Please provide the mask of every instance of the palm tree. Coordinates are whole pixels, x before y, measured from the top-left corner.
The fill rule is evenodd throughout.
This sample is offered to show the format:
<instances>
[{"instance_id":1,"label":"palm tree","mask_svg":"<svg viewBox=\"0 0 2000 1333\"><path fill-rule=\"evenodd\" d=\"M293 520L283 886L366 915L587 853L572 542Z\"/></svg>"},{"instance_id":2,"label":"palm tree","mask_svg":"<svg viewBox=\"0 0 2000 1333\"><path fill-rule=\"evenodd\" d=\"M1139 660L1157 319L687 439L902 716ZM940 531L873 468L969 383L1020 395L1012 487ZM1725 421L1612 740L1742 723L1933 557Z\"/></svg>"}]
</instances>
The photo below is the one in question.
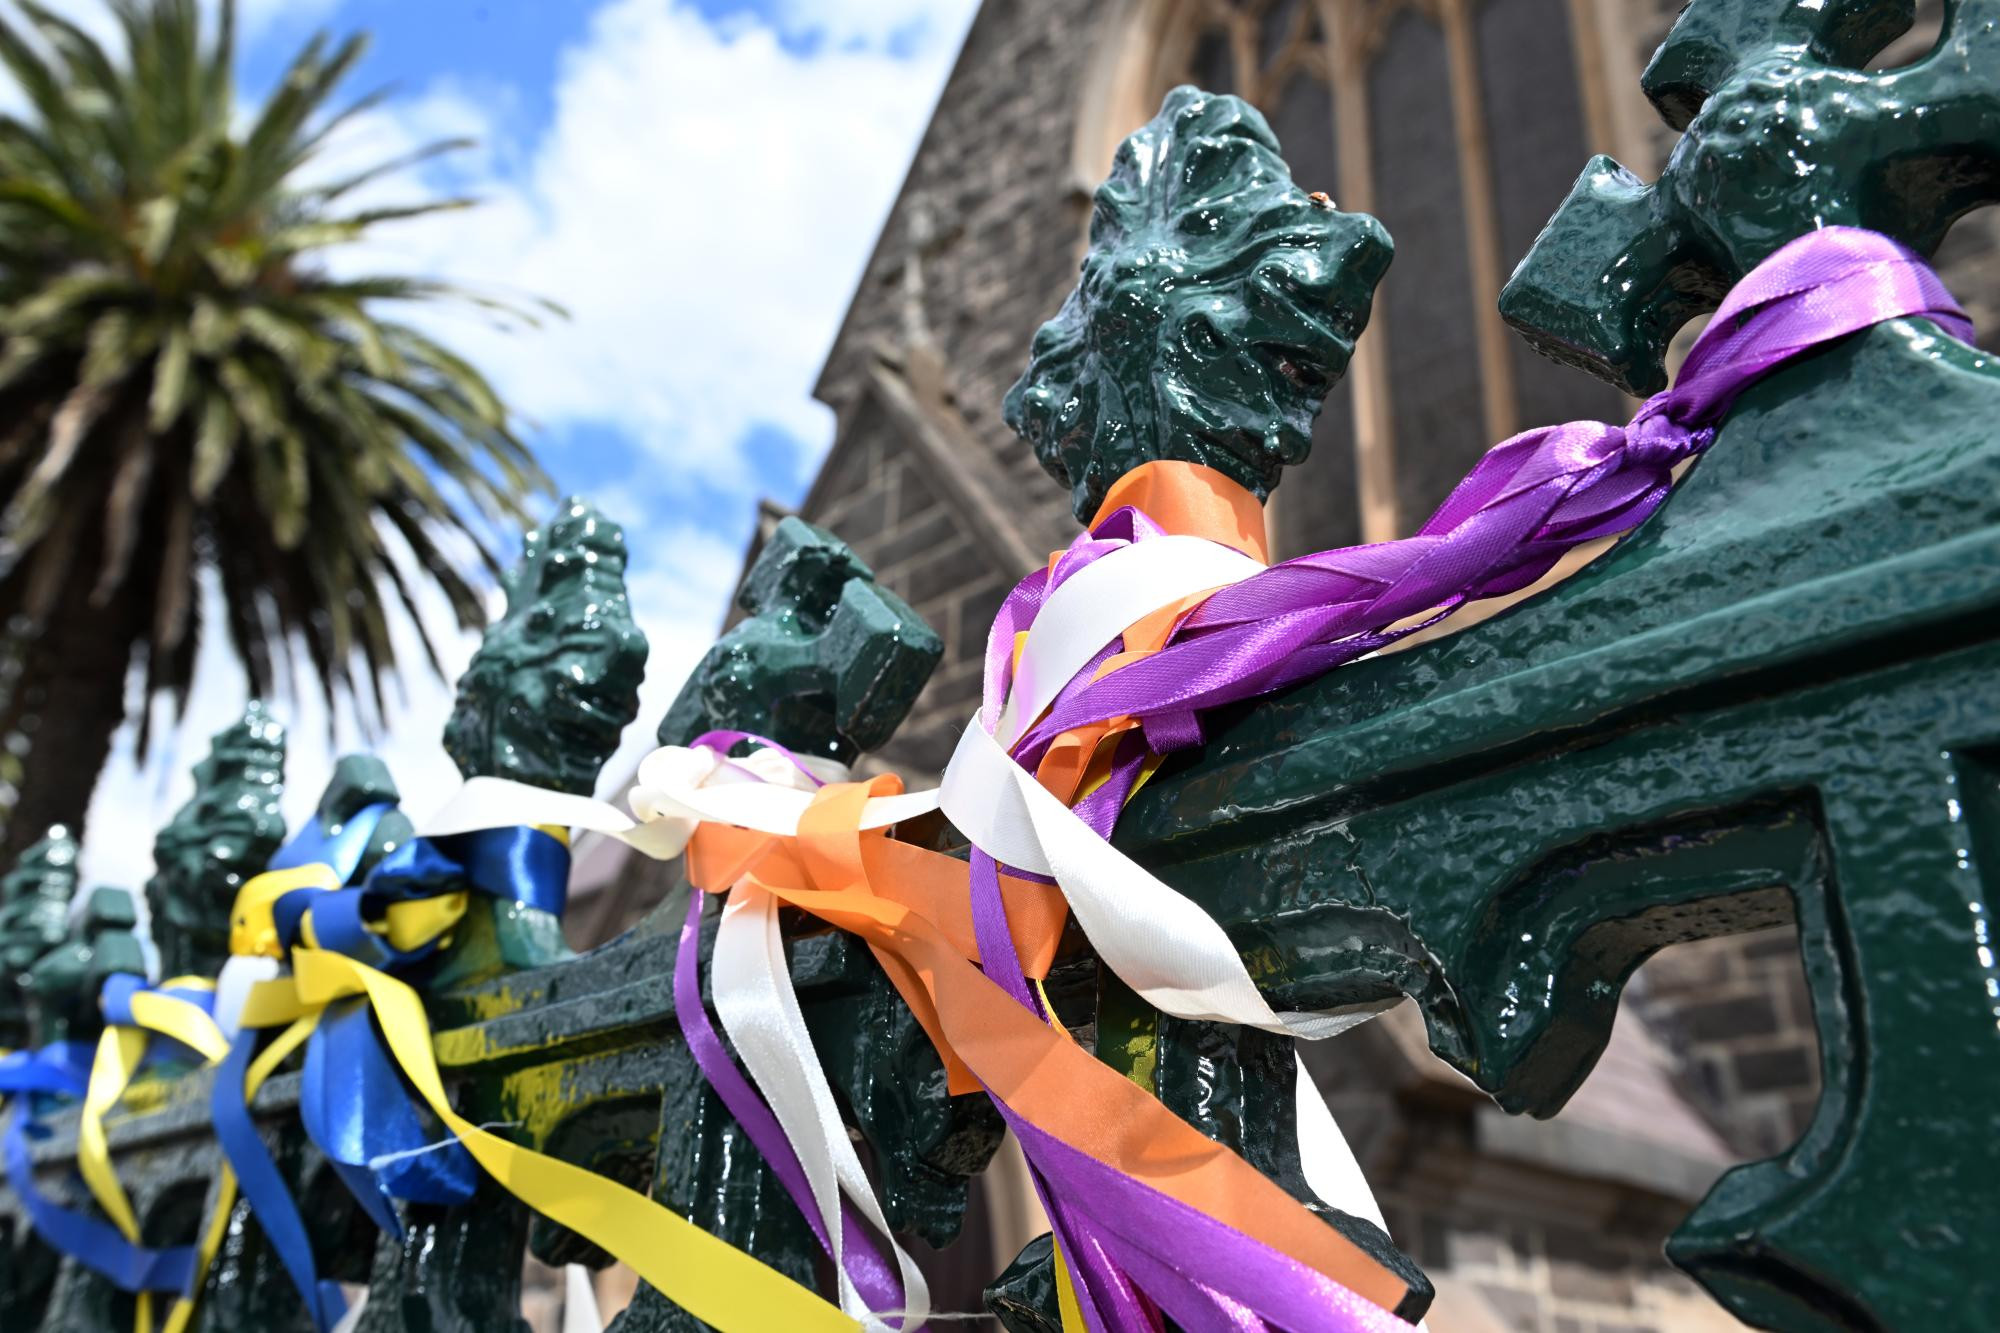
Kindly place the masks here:
<instances>
[{"instance_id":1,"label":"palm tree","mask_svg":"<svg viewBox=\"0 0 2000 1333\"><path fill-rule=\"evenodd\" d=\"M0 735L16 792L0 850L3 865L53 822L80 824L136 672L143 716L162 691L184 706L202 633L203 582L219 581L228 639L257 694L269 693L299 652L327 695L382 710L383 679L395 671L390 600L415 619L411 570L441 586L465 627L484 621L481 586L494 566L484 535L516 521L522 499L547 485L487 380L435 339L380 314L384 304L484 298L413 277L336 278L320 259L379 224L466 205L460 198L381 208L358 205L356 192L396 170L460 145L447 142L342 179L313 181L304 171L335 130L380 95L333 110L332 95L363 53L364 39L307 43L258 114L238 119L232 80L234 17L230 0L206 34L195 0L108 0L127 47L120 61L83 30L31 0L15 0L26 23L0 21L0 60L25 92L30 115L0 118L0 586ZM433 670L438 655L417 624Z\"/></svg>"}]
</instances>

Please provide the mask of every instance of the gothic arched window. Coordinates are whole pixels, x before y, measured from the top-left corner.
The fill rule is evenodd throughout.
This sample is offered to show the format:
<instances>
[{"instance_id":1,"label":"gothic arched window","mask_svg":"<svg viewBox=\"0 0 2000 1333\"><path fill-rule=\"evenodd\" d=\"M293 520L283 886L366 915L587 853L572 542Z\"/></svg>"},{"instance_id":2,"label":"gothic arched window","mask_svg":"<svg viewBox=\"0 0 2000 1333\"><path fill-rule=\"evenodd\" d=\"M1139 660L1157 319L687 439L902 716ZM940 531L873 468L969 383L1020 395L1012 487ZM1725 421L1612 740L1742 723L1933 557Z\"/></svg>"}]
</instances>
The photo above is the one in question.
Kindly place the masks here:
<instances>
[{"instance_id":1,"label":"gothic arched window","mask_svg":"<svg viewBox=\"0 0 2000 1333\"><path fill-rule=\"evenodd\" d=\"M1495 308L1499 289L1594 148L1612 148L1598 20L1605 0L1133 0L1113 32L1119 55L1103 64L1110 101L1080 121L1079 172L1087 155L1101 158L1178 83L1244 96L1265 112L1301 185L1329 192L1341 207L1376 214L1393 233L1398 253L1345 386L1326 405L1310 462L1290 474L1274 505L1277 543L1286 554L1402 535L1420 523L1488 446L1524 427L1579 417L1622 415L1615 393L1540 359L1502 326Z\"/></svg>"}]
</instances>

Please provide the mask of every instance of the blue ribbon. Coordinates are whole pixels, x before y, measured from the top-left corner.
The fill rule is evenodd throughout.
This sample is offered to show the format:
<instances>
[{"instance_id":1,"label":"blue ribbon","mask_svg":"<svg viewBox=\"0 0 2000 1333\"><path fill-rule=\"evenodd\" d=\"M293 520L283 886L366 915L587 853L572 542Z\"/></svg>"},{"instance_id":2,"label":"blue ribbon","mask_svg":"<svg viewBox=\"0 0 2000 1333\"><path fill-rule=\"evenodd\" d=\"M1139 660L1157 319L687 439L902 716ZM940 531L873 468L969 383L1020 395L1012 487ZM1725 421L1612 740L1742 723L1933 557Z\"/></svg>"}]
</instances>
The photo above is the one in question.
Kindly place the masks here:
<instances>
[{"instance_id":1,"label":"blue ribbon","mask_svg":"<svg viewBox=\"0 0 2000 1333\"><path fill-rule=\"evenodd\" d=\"M438 1132L415 1103L388 1052L367 1004L355 999L330 1006L307 1042L299 1108L305 1127L368 1216L387 1234L400 1236L403 1228L389 1200L448 1205L468 1202L479 1177L469 1153L455 1140L437 1144ZM300 890L280 897L272 912L282 941L291 947L309 910L318 945L390 972L405 968L434 954L439 942L400 951L369 927L394 902L422 899L467 884L484 894L559 914L565 905L570 856L563 841L535 828L516 827L410 841L383 858L360 887L332 891ZM322 861L352 880L385 807L372 807L348 821L337 836L306 829L272 861L273 870ZM296 1213L288 1197L282 1207ZM240 1102L240 1078L233 1086Z\"/></svg>"},{"instance_id":2,"label":"blue ribbon","mask_svg":"<svg viewBox=\"0 0 2000 1333\"><path fill-rule=\"evenodd\" d=\"M535 827L515 826L432 838L418 838L391 853L370 873L365 888L372 900L384 902L431 896L439 883L462 879L486 895L513 901L558 916L565 911L570 852L564 842Z\"/></svg>"},{"instance_id":3,"label":"blue ribbon","mask_svg":"<svg viewBox=\"0 0 2000 1333\"><path fill-rule=\"evenodd\" d=\"M308 1132L368 1214L384 1232L400 1237L403 1229L388 1199L443 1205L468 1203L477 1185L477 1168L467 1151L453 1139L442 1140L420 1114L384 1046L367 1002L356 999L330 1005L308 1042L300 1096L300 1110Z\"/></svg>"},{"instance_id":4,"label":"blue ribbon","mask_svg":"<svg viewBox=\"0 0 2000 1333\"><path fill-rule=\"evenodd\" d=\"M218 1142L236 1175L241 1192L250 1205L267 1238L311 1312L318 1333L327 1333L346 1313L346 1302L338 1282L318 1278L310 1239L287 1186L255 1128L243 1093L248 1070L258 1044L258 1033L249 1030L239 1034L211 1089L211 1114Z\"/></svg>"},{"instance_id":5,"label":"blue ribbon","mask_svg":"<svg viewBox=\"0 0 2000 1333\"><path fill-rule=\"evenodd\" d=\"M85 1043L62 1041L50 1043L37 1050L15 1052L0 1059L0 1096L19 1093L61 1094L81 1098L87 1089L95 1049Z\"/></svg>"},{"instance_id":6,"label":"blue ribbon","mask_svg":"<svg viewBox=\"0 0 2000 1333\"><path fill-rule=\"evenodd\" d=\"M191 1245L155 1249L134 1245L109 1223L62 1206L44 1196L35 1185L27 1138L30 1131L25 1108L16 1108L4 1145L8 1182L26 1210L33 1228L46 1243L128 1292L150 1291L180 1292L192 1285L197 1249Z\"/></svg>"},{"instance_id":7,"label":"blue ribbon","mask_svg":"<svg viewBox=\"0 0 2000 1333\"><path fill-rule=\"evenodd\" d=\"M184 1291L192 1282L196 1259L195 1246L149 1248L133 1244L109 1223L68 1208L43 1195L35 1183L27 1137L48 1132L31 1126L31 1102L15 1105L5 1140L5 1166L8 1182L25 1209L32 1227L49 1245L127 1291ZM82 1096L87 1086L92 1051L84 1043L56 1042L33 1052L20 1052L0 1060L0 1093Z\"/></svg>"},{"instance_id":8,"label":"blue ribbon","mask_svg":"<svg viewBox=\"0 0 2000 1333\"><path fill-rule=\"evenodd\" d=\"M331 866L342 882L352 878L365 855L381 820L396 809L392 803L377 803L365 807L343 823L330 830L323 828L317 819L311 821L273 855L266 869L279 870L321 863Z\"/></svg>"}]
</instances>

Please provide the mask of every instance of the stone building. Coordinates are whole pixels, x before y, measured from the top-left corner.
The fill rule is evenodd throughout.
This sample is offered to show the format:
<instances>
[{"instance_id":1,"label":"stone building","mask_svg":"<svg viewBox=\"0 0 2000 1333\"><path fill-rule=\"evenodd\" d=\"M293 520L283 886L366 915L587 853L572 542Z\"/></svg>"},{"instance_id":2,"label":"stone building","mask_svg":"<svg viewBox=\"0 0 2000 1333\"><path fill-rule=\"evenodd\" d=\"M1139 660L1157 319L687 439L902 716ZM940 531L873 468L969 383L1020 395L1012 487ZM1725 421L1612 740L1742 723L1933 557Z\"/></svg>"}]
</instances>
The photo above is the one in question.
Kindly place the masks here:
<instances>
[{"instance_id":1,"label":"stone building","mask_svg":"<svg viewBox=\"0 0 2000 1333\"><path fill-rule=\"evenodd\" d=\"M1654 175L1673 138L1638 92L1638 72L1674 17L1672 0L987 0L974 22L815 388L838 417L836 440L798 512L841 535L944 636L945 660L883 761L929 783L976 705L987 627L1009 587L1077 531L1064 494L1000 420L999 405L1037 328L1073 286L1094 190L1120 141L1180 82L1245 96L1266 113L1299 182L1386 223L1398 251L1351 369L1322 414L1309 463L1289 471L1269 510L1279 557L1399 536L1414 529L1488 446L1526 427L1577 418L1625 419L1632 405L1612 389L1535 357L1494 311L1499 288L1592 152L1607 152L1644 177ZM1640 971L1600 1068L1562 1116L1545 1123L1509 1118L1430 1055L1408 1007L1314 1051L1309 1058L1405 1246L1440 1283L1433 1333L1632 1333L1736 1326L1664 1263L1660 1243L1729 1163L1782 1151L1806 1126L1818 1096L1817 1051L1794 931L1782 930L1667 950ZM993 1179L964 1244L939 1266L940 1309L976 1310L977 1285L1010 1260L1034 1221L1013 1183ZM1983 329L2000 327L2000 247L1990 226L1961 225L1943 267ZM1883 60L1894 64L1927 49L1938 19L1932 2L1926 21Z\"/></svg>"}]
</instances>

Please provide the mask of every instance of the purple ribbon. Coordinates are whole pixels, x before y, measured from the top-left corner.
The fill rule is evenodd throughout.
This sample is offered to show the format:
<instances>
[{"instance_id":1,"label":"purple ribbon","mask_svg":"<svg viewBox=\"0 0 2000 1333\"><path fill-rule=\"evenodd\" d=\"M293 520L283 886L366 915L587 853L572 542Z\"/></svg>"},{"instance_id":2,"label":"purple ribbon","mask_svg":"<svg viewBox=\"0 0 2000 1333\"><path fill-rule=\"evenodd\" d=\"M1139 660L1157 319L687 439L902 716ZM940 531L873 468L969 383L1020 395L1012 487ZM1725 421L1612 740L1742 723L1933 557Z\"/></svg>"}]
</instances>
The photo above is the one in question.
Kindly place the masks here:
<instances>
[{"instance_id":1,"label":"purple ribbon","mask_svg":"<svg viewBox=\"0 0 2000 1333\"><path fill-rule=\"evenodd\" d=\"M1838 339L1896 317L1927 317L1954 336L1970 341L1973 327L1922 258L1886 237L1853 228L1828 228L1787 244L1734 288L1693 348L1674 387L1648 401L1626 427L1584 421L1526 432L1492 448L1414 537L1287 561L1219 592L1185 618L1162 651L1099 679L1096 671L1120 645L1114 640L1065 687L1012 753L1031 772L1056 738L1074 728L1136 715L1144 731L1119 743L1108 782L1076 804L1078 817L1108 839L1146 757L1200 743L1199 711L1278 690L1383 647L1473 601L1527 588L1581 543L1629 531L1658 509L1672 488L1674 468L1704 451L1740 393L1772 370ZM1409 1325L1326 1277L1056 1140L993 1099L1022 1143L1074 1280L1081 1309L1092 1329L1157 1328L1161 1312L1192 1332L1283 1328L1407 1329ZM1003 605L989 641L982 722L991 728L1011 684L1014 640L1062 580L1113 549L1160 534L1145 516L1123 509L1081 537L1054 564L1023 579ZM1018 1003L1044 1013L1021 974L992 857L974 847L970 890L982 966Z\"/></svg>"},{"instance_id":2,"label":"purple ribbon","mask_svg":"<svg viewBox=\"0 0 2000 1333\"><path fill-rule=\"evenodd\" d=\"M789 1140L765 1102L738 1069L708 1017L699 995L699 928L704 892L694 889L678 945L674 990L676 1019L699 1069L788 1193L830 1258L834 1250L801 1164ZM899 1278L888 1268L849 1205L843 1202L841 1210L843 1255L847 1272L871 1310L883 1312L904 1308Z\"/></svg>"},{"instance_id":3,"label":"purple ribbon","mask_svg":"<svg viewBox=\"0 0 2000 1333\"><path fill-rule=\"evenodd\" d=\"M1397 623L1421 615L1427 624L1469 602L1529 587L1578 544L1629 531L1657 509L1671 490L1673 468L1704 451L1739 394L1773 370L1826 344L1892 318L1927 317L1953 336L1970 340L1973 328L1940 280L1920 257L1893 240L1865 230L1835 227L1809 233L1779 250L1735 287L1698 340L1673 387L1648 401L1625 427L1584 421L1525 432L1491 449L1414 537L1287 560L1216 594L1184 621L1165 650L1094 681L1080 675L1013 751L1032 770L1055 737L1074 728L1128 715L1141 717L1149 746L1162 753L1200 742L1197 713L1314 678L1422 627Z\"/></svg>"}]
</instances>

